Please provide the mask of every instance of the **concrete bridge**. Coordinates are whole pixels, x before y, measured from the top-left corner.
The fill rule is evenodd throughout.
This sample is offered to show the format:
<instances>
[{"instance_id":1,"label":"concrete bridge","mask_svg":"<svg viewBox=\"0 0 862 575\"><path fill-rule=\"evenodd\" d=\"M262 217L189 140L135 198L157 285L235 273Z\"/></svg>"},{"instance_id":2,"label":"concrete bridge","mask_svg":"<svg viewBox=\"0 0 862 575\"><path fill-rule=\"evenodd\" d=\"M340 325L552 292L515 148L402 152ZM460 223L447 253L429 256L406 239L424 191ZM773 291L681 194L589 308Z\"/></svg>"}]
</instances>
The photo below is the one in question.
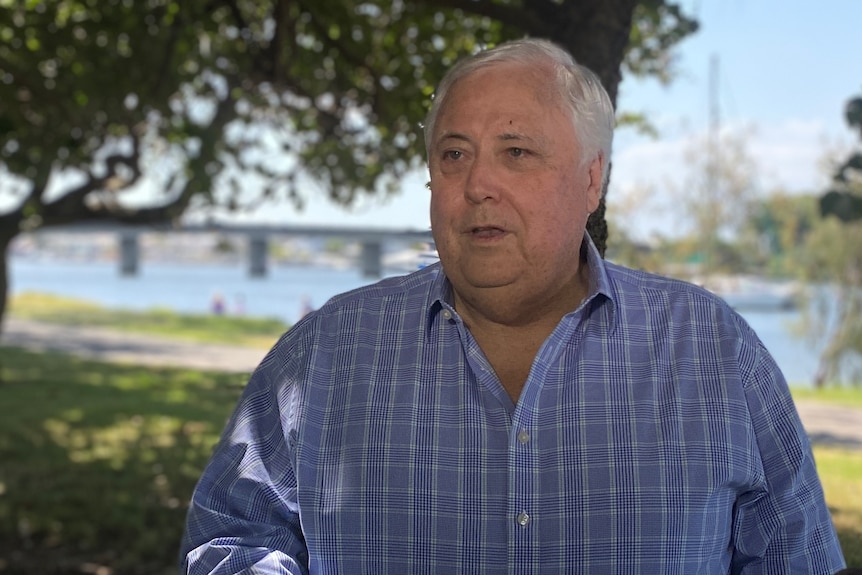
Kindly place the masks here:
<instances>
[{"instance_id":1,"label":"concrete bridge","mask_svg":"<svg viewBox=\"0 0 862 575\"><path fill-rule=\"evenodd\" d=\"M113 222L94 223L84 223L52 228L50 231L91 233L98 232L117 233L119 243L120 265L119 271L122 275L133 276L137 274L141 264L139 236L146 233L197 233L241 235L247 237L249 258L248 271L252 277L262 277L267 274L270 237L279 236L337 238L359 242L361 249L358 264L364 277L380 277L382 273L383 244L387 241L397 240L406 241L431 241L431 230L323 226L279 225L188 224L180 225L125 225Z\"/></svg>"}]
</instances>

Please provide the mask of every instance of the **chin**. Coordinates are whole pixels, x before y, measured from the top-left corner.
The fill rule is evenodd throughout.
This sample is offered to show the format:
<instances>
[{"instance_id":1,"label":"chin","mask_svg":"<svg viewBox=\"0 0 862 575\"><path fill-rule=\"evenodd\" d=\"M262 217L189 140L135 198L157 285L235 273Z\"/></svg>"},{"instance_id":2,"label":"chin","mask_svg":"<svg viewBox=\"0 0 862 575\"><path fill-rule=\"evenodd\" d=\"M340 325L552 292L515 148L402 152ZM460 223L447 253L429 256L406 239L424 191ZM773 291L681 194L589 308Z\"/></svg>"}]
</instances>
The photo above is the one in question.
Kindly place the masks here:
<instances>
[{"instance_id":1,"label":"chin","mask_svg":"<svg viewBox=\"0 0 862 575\"><path fill-rule=\"evenodd\" d=\"M518 274L514 273L510 270L489 270L484 272L476 270L462 270L461 276L466 284L474 288L484 289L505 287L512 284L517 280Z\"/></svg>"}]
</instances>

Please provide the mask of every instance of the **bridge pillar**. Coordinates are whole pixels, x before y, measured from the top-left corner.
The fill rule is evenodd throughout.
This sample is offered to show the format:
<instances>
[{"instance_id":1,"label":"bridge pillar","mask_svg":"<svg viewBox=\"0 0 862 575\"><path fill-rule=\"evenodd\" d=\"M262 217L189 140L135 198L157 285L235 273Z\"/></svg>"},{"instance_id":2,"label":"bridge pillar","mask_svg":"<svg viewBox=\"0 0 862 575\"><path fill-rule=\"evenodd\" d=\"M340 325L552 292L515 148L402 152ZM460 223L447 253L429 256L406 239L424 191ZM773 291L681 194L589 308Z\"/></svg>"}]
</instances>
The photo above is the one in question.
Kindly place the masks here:
<instances>
[{"instance_id":1,"label":"bridge pillar","mask_svg":"<svg viewBox=\"0 0 862 575\"><path fill-rule=\"evenodd\" d=\"M251 277L265 277L267 274L268 237L264 234L251 234L249 237L249 273Z\"/></svg>"},{"instance_id":2,"label":"bridge pillar","mask_svg":"<svg viewBox=\"0 0 862 575\"><path fill-rule=\"evenodd\" d=\"M123 276L136 276L138 272L139 262L139 257L138 234L131 231L121 231L119 236L120 250L120 274Z\"/></svg>"},{"instance_id":3,"label":"bridge pillar","mask_svg":"<svg viewBox=\"0 0 862 575\"><path fill-rule=\"evenodd\" d=\"M363 277L370 278L380 278L382 275L382 246L380 240L364 240L361 245L360 267Z\"/></svg>"}]
</instances>

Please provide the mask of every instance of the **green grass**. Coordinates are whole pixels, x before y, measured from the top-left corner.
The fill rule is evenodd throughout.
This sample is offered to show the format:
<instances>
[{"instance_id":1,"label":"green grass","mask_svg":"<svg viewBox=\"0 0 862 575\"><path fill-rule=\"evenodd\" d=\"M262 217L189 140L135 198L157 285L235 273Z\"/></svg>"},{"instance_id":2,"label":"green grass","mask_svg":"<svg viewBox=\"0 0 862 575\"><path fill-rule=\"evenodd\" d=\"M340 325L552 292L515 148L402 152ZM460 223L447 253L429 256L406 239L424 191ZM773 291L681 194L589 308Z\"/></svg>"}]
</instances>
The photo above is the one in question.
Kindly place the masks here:
<instances>
[{"instance_id":1,"label":"green grass","mask_svg":"<svg viewBox=\"0 0 862 575\"><path fill-rule=\"evenodd\" d=\"M851 451L836 447L821 446L814 446L814 453L827 501L849 566L862 567L862 451L857 450ZM819 389L811 388L791 388L794 399L811 400L862 409L862 388L832 386Z\"/></svg>"},{"instance_id":2,"label":"green grass","mask_svg":"<svg viewBox=\"0 0 862 575\"><path fill-rule=\"evenodd\" d=\"M13 349L0 349L0 406L0 573L41 574L103 573L159 575L176 572L176 560L188 498L247 379L247 375L124 366L87 361L57 354L36 354Z\"/></svg>"},{"instance_id":3,"label":"green grass","mask_svg":"<svg viewBox=\"0 0 862 575\"><path fill-rule=\"evenodd\" d=\"M283 321L270 318L235 317L206 314L182 314L164 309L154 309L143 311L105 308L93 302L38 293L26 292L12 298L9 304L9 315L18 318L35 320L65 325L105 327L119 330L206 343L227 343L234 345L268 348L289 328Z\"/></svg>"},{"instance_id":4,"label":"green grass","mask_svg":"<svg viewBox=\"0 0 862 575\"><path fill-rule=\"evenodd\" d=\"M832 518L837 530L848 566L862 567L862 451L850 451L838 448L815 445L814 454L826 499L832 514Z\"/></svg>"},{"instance_id":5,"label":"green grass","mask_svg":"<svg viewBox=\"0 0 862 575\"><path fill-rule=\"evenodd\" d=\"M790 389L795 400L814 400L849 407L862 408L862 387L832 386L828 386L820 389L809 387L808 388L796 387Z\"/></svg>"}]
</instances>

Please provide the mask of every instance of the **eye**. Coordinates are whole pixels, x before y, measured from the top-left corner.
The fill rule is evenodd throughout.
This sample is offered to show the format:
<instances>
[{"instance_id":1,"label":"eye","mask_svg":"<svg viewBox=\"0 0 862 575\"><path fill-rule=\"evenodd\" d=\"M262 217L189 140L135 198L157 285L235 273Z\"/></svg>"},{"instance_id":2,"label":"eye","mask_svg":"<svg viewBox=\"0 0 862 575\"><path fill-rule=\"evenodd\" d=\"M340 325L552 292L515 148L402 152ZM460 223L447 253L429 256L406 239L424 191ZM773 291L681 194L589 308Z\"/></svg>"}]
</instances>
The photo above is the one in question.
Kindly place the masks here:
<instances>
[{"instance_id":1,"label":"eye","mask_svg":"<svg viewBox=\"0 0 862 575\"><path fill-rule=\"evenodd\" d=\"M525 156L526 152L524 149L516 147L514 147L509 149L509 154L513 157L520 157Z\"/></svg>"},{"instance_id":2,"label":"eye","mask_svg":"<svg viewBox=\"0 0 862 575\"><path fill-rule=\"evenodd\" d=\"M450 160L456 160L460 159L463 155L462 151L456 150L448 150L443 153L443 159Z\"/></svg>"}]
</instances>

